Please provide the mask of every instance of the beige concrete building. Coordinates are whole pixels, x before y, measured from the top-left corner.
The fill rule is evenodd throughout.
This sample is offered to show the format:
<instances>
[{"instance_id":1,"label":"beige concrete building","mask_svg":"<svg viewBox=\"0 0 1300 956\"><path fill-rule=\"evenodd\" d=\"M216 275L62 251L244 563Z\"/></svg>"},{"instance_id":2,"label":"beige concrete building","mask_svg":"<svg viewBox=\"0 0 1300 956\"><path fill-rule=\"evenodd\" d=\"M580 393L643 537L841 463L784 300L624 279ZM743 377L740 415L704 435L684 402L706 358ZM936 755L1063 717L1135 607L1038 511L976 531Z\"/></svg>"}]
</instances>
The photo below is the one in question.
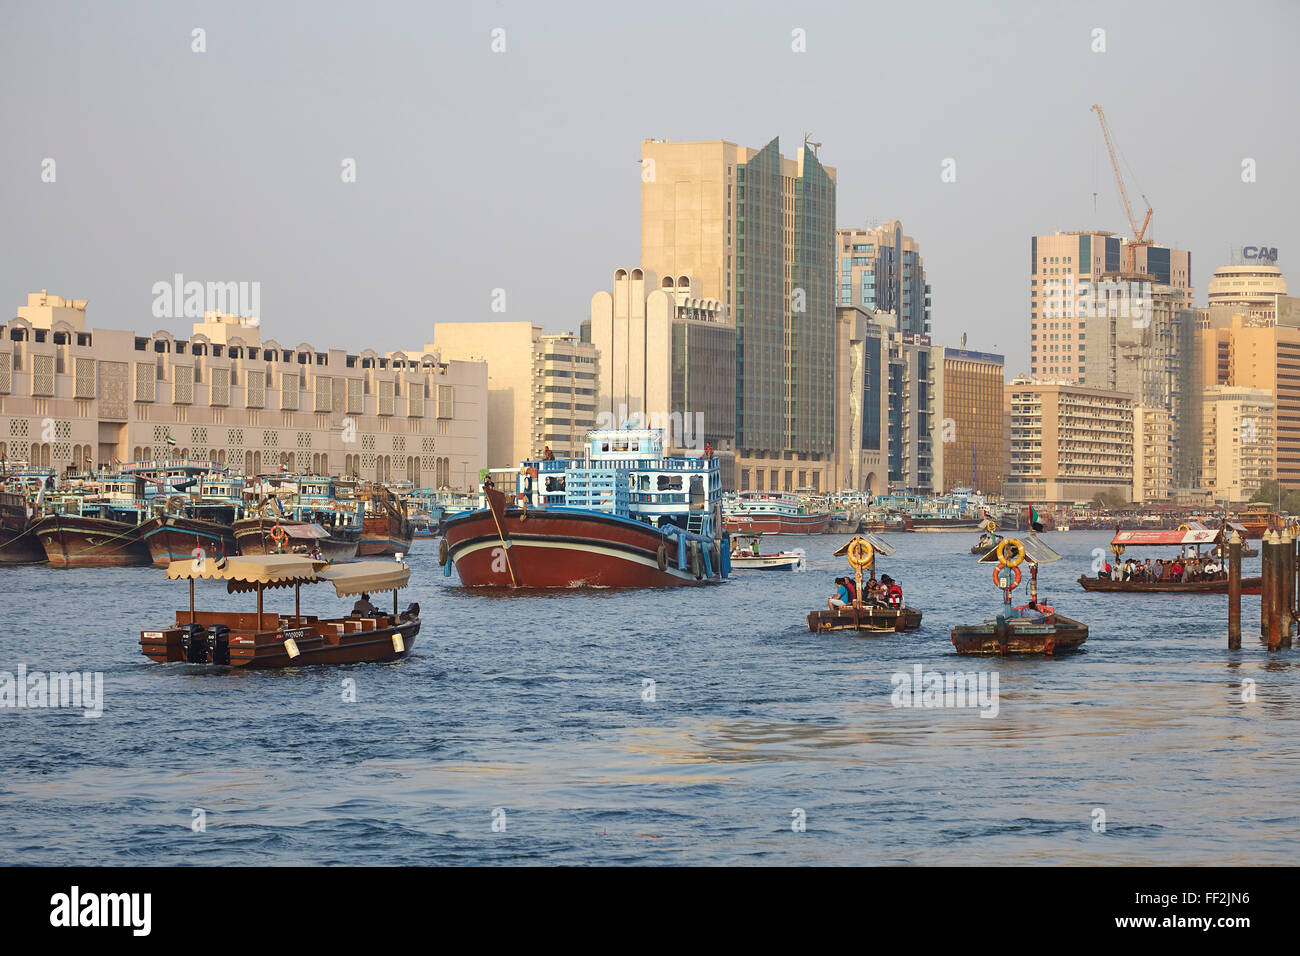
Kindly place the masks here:
<instances>
[{"instance_id":1,"label":"beige concrete building","mask_svg":"<svg viewBox=\"0 0 1300 956\"><path fill-rule=\"evenodd\" d=\"M913 237L905 235L899 220L890 220L881 225L867 228L839 228L836 233L838 270L837 275L837 305L856 306L868 311L892 312L897 320L894 331L929 334L931 330L930 311L930 291L919 246Z\"/></svg>"},{"instance_id":2,"label":"beige concrete building","mask_svg":"<svg viewBox=\"0 0 1300 956\"><path fill-rule=\"evenodd\" d=\"M835 411L831 368L836 334L835 239L836 171L822 165L807 143L793 160L782 156L778 139L757 150L722 141L676 143L651 139L642 143L642 267L661 276L695 276L701 297L720 300L737 331L736 434L738 488L757 488L761 472L767 490L828 490L833 484Z\"/></svg>"},{"instance_id":3,"label":"beige concrete building","mask_svg":"<svg viewBox=\"0 0 1300 956\"><path fill-rule=\"evenodd\" d=\"M1275 452L1274 397L1268 390L1248 387L1210 386L1204 390L1203 415L1204 432L1202 474L1203 483L1216 501L1231 503L1248 501L1264 481L1272 478Z\"/></svg>"},{"instance_id":4,"label":"beige concrete building","mask_svg":"<svg viewBox=\"0 0 1300 956\"><path fill-rule=\"evenodd\" d=\"M530 322L440 322L434 325L434 349L451 358L487 363L488 462L491 468L517 468L521 461L540 458L548 446L557 457L581 455L586 433L596 425L598 364L597 350L573 333L544 333L541 327Z\"/></svg>"},{"instance_id":5,"label":"beige concrete building","mask_svg":"<svg viewBox=\"0 0 1300 956\"><path fill-rule=\"evenodd\" d=\"M842 306L837 309L837 336L835 366L836 421L833 489L881 494L888 488L889 418L887 376L892 315L880 320L877 314L855 306Z\"/></svg>"},{"instance_id":6,"label":"beige concrete building","mask_svg":"<svg viewBox=\"0 0 1300 956\"><path fill-rule=\"evenodd\" d=\"M1010 417L1011 449L1008 478L1004 484L1004 497L1014 501L1064 504L1089 500L1099 491L1118 491L1126 498L1131 497L1134 478L1134 417L1132 396L1066 383L1017 378L1004 387L1006 413Z\"/></svg>"},{"instance_id":7,"label":"beige concrete building","mask_svg":"<svg viewBox=\"0 0 1300 956\"><path fill-rule=\"evenodd\" d=\"M1201 331L1201 380L1207 388L1218 385L1261 389L1274 397L1275 441L1272 474L1288 489L1300 488L1300 329L1272 324L1266 318L1249 319L1236 314L1227 328L1210 328Z\"/></svg>"},{"instance_id":8,"label":"beige concrete building","mask_svg":"<svg viewBox=\"0 0 1300 956\"><path fill-rule=\"evenodd\" d=\"M720 300L701 297L697 280L688 276L659 276L640 267L615 270L611 291L599 291L592 296L589 321L583 323L582 337L592 343L600 357L597 393L597 413L608 417L611 428L634 416L643 415L650 426L667 428L669 454L698 454L710 443L721 462L723 486L733 488L736 381L735 368L736 332Z\"/></svg>"},{"instance_id":9,"label":"beige concrete building","mask_svg":"<svg viewBox=\"0 0 1300 956\"><path fill-rule=\"evenodd\" d=\"M31 294L15 318L0 326L0 448L9 458L65 470L154 458L211 459L248 475L287 472L411 481L418 486L471 489L486 461L487 368L484 364L445 360L436 350L385 353L318 348L304 342L290 347L261 337L260 320L210 312L183 338L161 329L150 334L88 327L85 302L42 293Z\"/></svg>"},{"instance_id":10,"label":"beige concrete building","mask_svg":"<svg viewBox=\"0 0 1300 956\"><path fill-rule=\"evenodd\" d=\"M1153 245L1133 246L1133 273L1123 271L1131 248L1122 238L1102 231L1059 232L1031 237L1030 314L1031 375L1070 380L1100 387L1098 376L1109 377L1115 364L1113 342L1116 332L1122 333L1118 343L1122 346L1127 333L1149 328L1145 303L1164 286L1170 299L1191 304L1190 252ZM1112 320L1098 327L1096 319Z\"/></svg>"},{"instance_id":11,"label":"beige concrete building","mask_svg":"<svg viewBox=\"0 0 1300 956\"><path fill-rule=\"evenodd\" d=\"M1134 477L1130 500L1136 503L1163 503L1170 500L1174 489L1174 430L1172 417L1168 411L1137 405L1134 409Z\"/></svg>"},{"instance_id":12,"label":"beige concrete building","mask_svg":"<svg viewBox=\"0 0 1300 956\"><path fill-rule=\"evenodd\" d=\"M930 352L935 371L935 407L938 418L932 456L934 491L944 493L960 488L969 488L986 495L1000 495L1006 475L1006 462L1003 456L1004 386L1004 356L936 345Z\"/></svg>"}]
</instances>

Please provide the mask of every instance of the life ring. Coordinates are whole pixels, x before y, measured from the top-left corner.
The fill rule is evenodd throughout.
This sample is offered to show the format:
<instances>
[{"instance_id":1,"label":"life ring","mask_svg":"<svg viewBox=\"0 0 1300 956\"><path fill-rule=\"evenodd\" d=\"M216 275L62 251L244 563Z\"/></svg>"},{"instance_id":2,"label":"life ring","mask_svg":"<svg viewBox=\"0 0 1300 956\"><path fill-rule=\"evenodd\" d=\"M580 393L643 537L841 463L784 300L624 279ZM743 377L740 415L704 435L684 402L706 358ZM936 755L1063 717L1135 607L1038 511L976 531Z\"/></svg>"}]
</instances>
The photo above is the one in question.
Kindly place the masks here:
<instances>
[{"instance_id":1,"label":"life ring","mask_svg":"<svg viewBox=\"0 0 1300 956\"><path fill-rule=\"evenodd\" d=\"M1111 547L1112 552L1118 557L1124 553L1126 549L1125 545L1119 544L1112 544Z\"/></svg>"},{"instance_id":2,"label":"life ring","mask_svg":"<svg viewBox=\"0 0 1300 956\"><path fill-rule=\"evenodd\" d=\"M999 574L1005 569L1009 569L1013 571L1015 576L1011 589L1019 586L1022 579L1022 573L1019 567L1014 565L998 564L993 571L993 582L1000 590L1005 587Z\"/></svg>"},{"instance_id":3,"label":"life ring","mask_svg":"<svg viewBox=\"0 0 1300 956\"><path fill-rule=\"evenodd\" d=\"M1024 546L1016 538L1006 538L997 546L996 553L999 560L1003 565L1018 569L1025 557ZM1014 549L1014 560L1007 558L1006 553L1009 546ZM1021 575L1017 570L1017 583Z\"/></svg>"},{"instance_id":4,"label":"life ring","mask_svg":"<svg viewBox=\"0 0 1300 956\"><path fill-rule=\"evenodd\" d=\"M438 562L440 566L446 566L449 559L449 546L447 541L444 537L440 542L438 553Z\"/></svg>"},{"instance_id":5,"label":"life ring","mask_svg":"<svg viewBox=\"0 0 1300 956\"><path fill-rule=\"evenodd\" d=\"M666 571L668 558L666 545L664 543L660 543L656 556L658 566L660 571Z\"/></svg>"},{"instance_id":6,"label":"life ring","mask_svg":"<svg viewBox=\"0 0 1300 956\"><path fill-rule=\"evenodd\" d=\"M991 533L996 532L997 528L996 522L990 518L985 525L986 530Z\"/></svg>"},{"instance_id":7,"label":"life ring","mask_svg":"<svg viewBox=\"0 0 1300 956\"><path fill-rule=\"evenodd\" d=\"M874 559L874 548L871 543L859 537L855 537L848 545L847 554L848 562L854 570L864 570L872 566Z\"/></svg>"},{"instance_id":8,"label":"life ring","mask_svg":"<svg viewBox=\"0 0 1300 956\"><path fill-rule=\"evenodd\" d=\"M270 533L271 538L276 541L279 545L283 546L288 539L288 535L284 528L277 523L272 529Z\"/></svg>"},{"instance_id":9,"label":"life ring","mask_svg":"<svg viewBox=\"0 0 1300 956\"><path fill-rule=\"evenodd\" d=\"M1182 532L1186 532L1191 530L1188 524L1184 523L1179 525L1176 530Z\"/></svg>"}]
</instances>

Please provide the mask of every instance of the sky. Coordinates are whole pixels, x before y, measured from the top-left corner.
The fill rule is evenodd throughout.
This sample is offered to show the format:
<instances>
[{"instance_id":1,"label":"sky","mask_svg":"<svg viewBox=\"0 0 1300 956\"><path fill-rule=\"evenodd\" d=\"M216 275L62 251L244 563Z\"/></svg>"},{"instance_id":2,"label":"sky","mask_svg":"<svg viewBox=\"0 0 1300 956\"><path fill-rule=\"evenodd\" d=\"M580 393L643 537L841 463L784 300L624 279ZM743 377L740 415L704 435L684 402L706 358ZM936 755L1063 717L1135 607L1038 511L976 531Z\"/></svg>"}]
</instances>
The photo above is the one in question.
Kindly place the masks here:
<instances>
[{"instance_id":1,"label":"sky","mask_svg":"<svg viewBox=\"0 0 1300 956\"><path fill-rule=\"evenodd\" d=\"M1295 2L891 3L727 2L589 3L239 2L0 2L0 309L17 309L34 290L87 300L90 326L188 334L191 319L154 317L156 282L259 282L263 336L287 345L386 350L423 346L437 320L529 320L553 331L575 330L616 269L639 261L641 140L724 140L759 148L776 135L792 157L807 134L838 173L838 225L856 226L896 219L919 241L932 291L935 341L1006 354L1008 376L1028 369L1029 236L1061 229L1129 230L1091 104L1104 106L1140 221L1144 193L1155 209L1150 233L1158 243L1191 250L1197 302L1234 245L1276 246L1282 268L1300 249L1295 44L1300 8ZM1254 160L1254 182L1243 182L1244 161ZM950 158L956 181L941 177Z\"/></svg>"}]
</instances>

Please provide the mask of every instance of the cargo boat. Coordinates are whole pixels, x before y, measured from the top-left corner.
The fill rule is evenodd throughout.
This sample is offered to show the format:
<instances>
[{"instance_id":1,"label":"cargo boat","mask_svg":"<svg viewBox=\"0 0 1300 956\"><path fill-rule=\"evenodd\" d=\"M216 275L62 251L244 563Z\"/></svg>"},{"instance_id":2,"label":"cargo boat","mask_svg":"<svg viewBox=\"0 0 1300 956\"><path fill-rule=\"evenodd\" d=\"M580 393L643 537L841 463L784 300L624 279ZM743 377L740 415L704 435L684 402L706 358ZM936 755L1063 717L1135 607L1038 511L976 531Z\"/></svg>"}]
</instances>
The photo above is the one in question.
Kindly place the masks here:
<instances>
[{"instance_id":1,"label":"cargo boat","mask_svg":"<svg viewBox=\"0 0 1300 956\"><path fill-rule=\"evenodd\" d=\"M489 475L484 484L484 507L444 517L439 559L448 577L454 567L463 585L512 588L669 587L722 582L729 573L729 542L721 527L721 480L718 460L711 456L695 458L665 457L663 429L599 429L588 432L585 458L527 461L522 464L510 496L495 487Z\"/></svg>"},{"instance_id":2,"label":"cargo boat","mask_svg":"<svg viewBox=\"0 0 1300 956\"><path fill-rule=\"evenodd\" d=\"M358 552L360 556L409 554L416 529L404 502L385 487L377 486L371 489L364 505L365 509Z\"/></svg>"},{"instance_id":3,"label":"cargo boat","mask_svg":"<svg viewBox=\"0 0 1300 956\"><path fill-rule=\"evenodd\" d=\"M809 535L827 533L833 515L828 512L814 510L808 502L793 494L753 492L741 494L725 515L725 531L736 533L787 534Z\"/></svg>"}]
</instances>

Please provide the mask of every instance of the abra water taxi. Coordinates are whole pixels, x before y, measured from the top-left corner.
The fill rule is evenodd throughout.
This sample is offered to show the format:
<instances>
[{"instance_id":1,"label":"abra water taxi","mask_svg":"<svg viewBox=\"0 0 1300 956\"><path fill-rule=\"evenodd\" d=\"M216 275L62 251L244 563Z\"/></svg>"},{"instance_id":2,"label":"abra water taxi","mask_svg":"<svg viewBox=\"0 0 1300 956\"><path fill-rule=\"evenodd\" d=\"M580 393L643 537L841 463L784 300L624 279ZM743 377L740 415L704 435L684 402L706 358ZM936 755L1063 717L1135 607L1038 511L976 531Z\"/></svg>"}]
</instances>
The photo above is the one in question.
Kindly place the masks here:
<instances>
[{"instance_id":1,"label":"abra water taxi","mask_svg":"<svg viewBox=\"0 0 1300 956\"><path fill-rule=\"evenodd\" d=\"M919 630L922 617L921 610L904 605L901 588L882 574L881 581L886 584L885 600L864 594L863 571L869 571L873 580L876 555L890 556L896 552L894 548L874 535L857 535L835 552L835 556L846 556L849 564L855 573L857 597L841 606L809 612L807 619L809 630L814 633L829 631L892 632Z\"/></svg>"},{"instance_id":2,"label":"abra water taxi","mask_svg":"<svg viewBox=\"0 0 1300 956\"><path fill-rule=\"evenodd\" d=\"M1185 524L1175 531L1151 530L1116 531L1110 546L1117 566L1122 564L1122 557L1128 548L1178 547L1178 562L1212 563L1214 551L1222 552L1226 546L1226 535L1224 529L1191 528ZM1159 578L1129 579L1106 577L1103 571L1095 576L1081 575L1077 582L1087 591L1124 593L1227 594L1229 585L1226 568L1206 579ZM1241 581L1242 594L1261 594L1262 577L1243 577ZM1166 567L1174 559L1166 559Z\"/></svg>"},{"instance_id":3,"label":"abra water taxi","mask_svg":"<svg viewBox=\"0 0 1300 956\"><path fill-rule=\"evenodd\" d=\"M344 664L390 660L407 656L420 628L418 604L397 612L397 589L407 586L411 569L401 562L369 561L330 566L301 555L260 555L219 560L183 560L170 563L165 577L190 581L190 609L177 611L174 625L140 633L143 655L159 663L176 662L258 668L278 668L322 664ZM300 586L321 581L333 584L338 597L393 591L393 614L378 612L328 618L301 614ZM228 592L257 592L256 613L196 611L194 597L194 580L202 578L226 581ZM263 594L266 589L292 587L296 593L294 615L263 612Z\"/></svg>"},{"instance_id":4,"label":"abra water taxi","mask_svg":"<svg viewBox=\"0 0 1300 956\"><path fill-rule=\"evenodd\" d=\"M513 493L508 496L488 479L484 486L484 507L446 517L439 559L449 577L453 565L464 585L521 588L627 587L670 587L723 581L729 573L729 542L721 527L721 480L718 460L712 456L696 458L668 457L663 454L663 429L597 429L588 433L586 458L526 461L521 466Z\"/></svg>"},{"instance_id":5,"label":"abra water taxi","mask_svg":"<svg viewBox=\"0 0 1300 956\"><path fill-rule=\"evenodd\" d=\"M997 617L976 625L960 625L952 629L951 640L958 653L965 655L1056 655L1076 650L1087 640L1088 629L1085 624L1057 613L1054 607L1039 602L1037 587L1039 565L1059 560L1061 556L1033 536L1024 540L1007 537L980 560L984 563L994 563L993 583L1004 595L1003 607ZM1012 594L1022 581L1021 565L1029 567L1029 602L1016 608L1012 604Z\"/></svg>"}]
</instances>

